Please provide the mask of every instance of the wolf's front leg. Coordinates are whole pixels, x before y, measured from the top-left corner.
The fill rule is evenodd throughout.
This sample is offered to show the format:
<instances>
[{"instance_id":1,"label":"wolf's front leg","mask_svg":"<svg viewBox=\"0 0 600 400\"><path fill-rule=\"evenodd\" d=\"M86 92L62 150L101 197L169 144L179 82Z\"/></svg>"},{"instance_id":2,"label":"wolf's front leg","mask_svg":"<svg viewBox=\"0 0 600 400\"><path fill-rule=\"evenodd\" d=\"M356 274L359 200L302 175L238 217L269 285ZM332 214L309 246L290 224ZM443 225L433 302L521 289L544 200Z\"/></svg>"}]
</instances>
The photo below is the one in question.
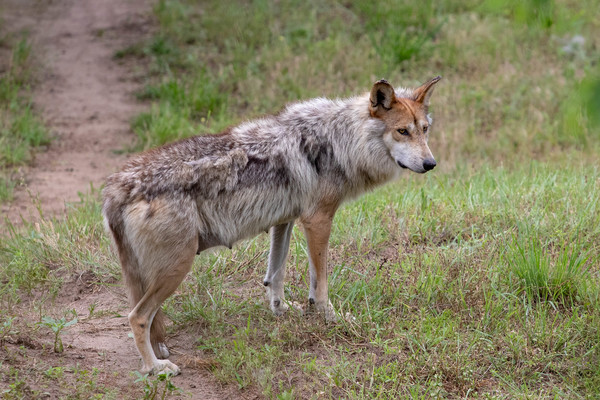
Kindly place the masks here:
<instances>
[{"instance_id":1,"label":"wolf's front leg","mask_svg":"<svg viewBox=\"0 0 600 400\"><path fill-rule=\"evenodd\" d=\"M319 211L307 218L303 218L302 222L307 240L309 255L309 268L310 278L309 303L315 306L317 311L323 313L328 321L333 321L337 320L337 316L328 298L327 269L328 243L335 209L330 208L322 211Z\"/></svg>"},{"instance_id":2,"label":"wolf's front leg","mask_svg":"<svg viewBox=\"0 0 600 400\"><path fill-rule=\"evenodd\" d=\"M293 229L294 221L275 226L270 229L270 237L271 237L268 269L264 281L271 309L276 315L280 315L287 311L288 306L285 302L284 291L285 265L287 257L291 235Z\"/></svg>"}]
</instances>

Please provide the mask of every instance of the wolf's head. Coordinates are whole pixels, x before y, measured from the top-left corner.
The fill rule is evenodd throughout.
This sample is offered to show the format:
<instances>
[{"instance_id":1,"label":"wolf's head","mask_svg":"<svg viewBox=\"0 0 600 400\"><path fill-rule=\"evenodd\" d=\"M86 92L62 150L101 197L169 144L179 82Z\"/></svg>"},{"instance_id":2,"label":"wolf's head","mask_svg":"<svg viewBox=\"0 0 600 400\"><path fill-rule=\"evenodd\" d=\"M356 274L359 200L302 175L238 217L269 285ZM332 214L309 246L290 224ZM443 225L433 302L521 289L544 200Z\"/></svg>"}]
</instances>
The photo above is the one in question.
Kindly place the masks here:
<instances>
[{"instance_id":1,"label":"wolf's head","mask_svg":"<svg viewBox=\"0 0 600 400\"><path fill-rule=\"evenodd\" d=\"M401 94L397 94L393 87L385 80L381 80L375 83L370 94L370 104L369 108L371 116L379 119L385 123L385 129L383 140L389 150L390 155L400 168L407 168L415 172L424 173L436 167L436 162L427 144L429 132L432 120L428 114L429 101L434 85L442 78L438 76L428 81L416 89L412 90L403 90Z\"/></svg>"}]
</instances>

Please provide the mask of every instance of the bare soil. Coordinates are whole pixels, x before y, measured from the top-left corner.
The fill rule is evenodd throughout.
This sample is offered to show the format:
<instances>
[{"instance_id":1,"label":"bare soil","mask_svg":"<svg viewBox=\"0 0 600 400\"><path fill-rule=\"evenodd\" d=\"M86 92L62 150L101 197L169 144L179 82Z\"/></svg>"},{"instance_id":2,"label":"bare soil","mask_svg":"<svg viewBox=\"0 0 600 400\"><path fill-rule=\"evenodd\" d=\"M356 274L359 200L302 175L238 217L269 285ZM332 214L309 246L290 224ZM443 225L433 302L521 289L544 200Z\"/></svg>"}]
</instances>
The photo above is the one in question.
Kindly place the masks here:
<instances>
[{"instance_id":1,"label":"bare soil","mask_svg":"<svg viewBox=\"0 0 600 400\"><path fill-rule=\"evenodd\" d=\"M127 157L123 150L134 142L129 120L144 108L132 95L139 86L134 65L121 64L114 59L115 52L146 37L152 31L151 2L144 0L54 0L49 2L32 0L1 0L0 5L4 19L4 28L14 31L29 30L39 76L34 92L34 104L55 137L46 150L38 153L33 164L24 171L24 183L16 189L14 202L2 206L0 217L18 225L21 218L28 220L39 218L38 205L45 216L59 216L65 213L67 204L79 201L79 194L100 187L106 176L122 165ZM0 348L0 366L16 368L25 382L24 393L43 393L42 398L57 398L63 396L69 385L77 386L79 378L73 372L74 368L100 371L95 379L98 385L118 390L118 398L133 398L140 395L140 384L134 384L136 377L131 373L139 367L139 357L129 333L127 302L120 282L100 284L91 272L79 276L65 277L66 282L56 302L47 302L44 315L59 315L66 310L74 309L81 318L77 324L65 330L63 336L64 354L53 353L53 334L41 328L26 333L39 319L39 314L27 308L32 299L24 299L18 333L8 337ZM212 363L196 350L194 334L190 332L174 335L167 340L172 354L170 359L182 367L182 375L173 378L173 383L183 391L177 397L203 399L258 398L252 390L241 392L232 385L223 387L208 370ZM54 386L41 376L49 367L63 366L70 372ZM7 388L10 382L0 380L0 394Z\"/></svg>"},{"instance_id":2,"label":"bare soil","mask_svg":"<svg viewBox=\"0 0 600 400\"><path fill-rule=\"evenodd\" d=\"M23 391L33 398L56 399L69 395L73 398L89 398L106 393L116 393L118 399L141 398L143 384L134 382L139 378L134 373L140 366L140 359L129 331L127 301L119 282L100 282L91 271L65 278L65 283L55 301L49 302L39 311L32 299L41 300L45 294L39 292L23 302L16 334L8 335L0 350L0 359L6 368L12 367L20 370L20 377L25 383ZM178 399L256 399L261 397L252 388L241 393L234 385L222 385L209 371L216 364L195 348L195 332L183 331L172 335L166 340L171 352L170 359L182 368L182 374L172 378L172 382L179 389L168 397ZM54 335L49 328L35 324L40 314L59 317L64 314L65 310L75 310L79 322L61 331L64 353L54 353ZM50 368L62 367L64 371L63 377L54 381L44 378ZM89 393L75 395L69 391L70 386L75 390L85 384L91 387ZM8 388L9 382L0 380L0 393ZM160 385L159 395L165 390ZM85 376L77 371L87 371ZM88 385L92 379L94 384Z\"/></svg>"},{"instance_id":3,"label":"bare soil","mask_svg":"<svg viewBox=\"0 0 600 400\"><path fill-rule=\"evenodd\" d=\"M14 201L2 206L2 214L14 223L19 223L21 216L28 220L39 218L37 203L46 217L64 214L66 203L79 201L78 193L89 191L91 186L99 188L105 177L123 163L126 157L123 150L134 141L130 128L130 119L145 107L135 100L133 93L138 86L134 79L131 65L121 65L114 60L114 52L146 36L151 28L150 17L151 4L144 0L113 1L71 0L56 0L49 3L32 0L5 0L4 21L9 28L29 31L37 66L38 78L34 93L34 105L44 120L54 138L46 150L37 153L33 165L24 171L24 183L17 188Z\"/></svg>"}]
</instances>

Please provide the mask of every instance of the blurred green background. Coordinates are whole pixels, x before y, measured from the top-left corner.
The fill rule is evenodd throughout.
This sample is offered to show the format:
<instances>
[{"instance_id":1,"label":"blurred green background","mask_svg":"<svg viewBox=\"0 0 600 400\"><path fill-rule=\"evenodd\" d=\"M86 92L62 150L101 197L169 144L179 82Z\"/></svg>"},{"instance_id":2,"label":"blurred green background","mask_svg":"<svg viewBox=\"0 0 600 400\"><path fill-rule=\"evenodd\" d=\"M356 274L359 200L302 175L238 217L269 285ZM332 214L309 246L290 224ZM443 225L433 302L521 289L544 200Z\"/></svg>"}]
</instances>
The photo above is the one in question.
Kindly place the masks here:
<instances>
[{"instance_id":1,"label":"blurred green background","mask_svg":"<svg viewBox=\"0 0 600 400\"><path fill-rule=\"evenodd\" d=\"M350 1L272 1L228 2L162 1L154 8L162 29L152 40L128 51L153 59L151 77L139 98L157 100L152 111L139 117L134 125L145 147L160 144L178 137L204 131L214 132L253 116L277 111L290 101L319 96L338 97L367 92L375 80L385 78L397 86L415 86L436 74L445 77L432 100L436 126L431 145L443 169L464 163L521 163L530 159L551 160L565 152L580 159L580 152L595 155L598 149L600 29L598 1L563 1L543 0L521 1L425 1L372 2Z\"/></svg>"}]
</instances>

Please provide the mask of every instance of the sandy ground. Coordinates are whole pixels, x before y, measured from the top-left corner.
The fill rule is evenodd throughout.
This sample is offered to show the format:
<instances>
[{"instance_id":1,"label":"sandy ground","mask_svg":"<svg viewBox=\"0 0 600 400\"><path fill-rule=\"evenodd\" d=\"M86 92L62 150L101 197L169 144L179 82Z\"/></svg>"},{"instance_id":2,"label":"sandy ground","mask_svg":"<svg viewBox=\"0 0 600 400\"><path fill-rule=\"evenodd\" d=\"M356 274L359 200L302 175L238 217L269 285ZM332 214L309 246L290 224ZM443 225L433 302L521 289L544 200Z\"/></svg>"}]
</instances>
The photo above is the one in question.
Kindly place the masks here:
<instances>
[{"instance_id":1,"label":"sandy ground","mask_svg":"<svg viewBox=\"0 0 600 400\"><path fill-rule=\"evenodd\" d=\"M38 80L34 94L34 104L54 137L47 150L36 154L34 164L24 171L25 181L16 191L14 201L2 207L2 214L17 224L21 216L29 220L39 216L34 203L39 202L44 215L56 216L65 212L65 203L79 201L78 193L89 191L91 185L98 189L108 174L118 168L125 160L122 150L134 140L129 126L131 118L143 109L132 94L138 85L132 78L131 66L118 64L113 58L115 51L147 35L150 28L149 15L151 4L144 0L115 1L111 0L58 0L47 3L31 0L3 0L5 22L11 27L18 26L29 31L38 67Z\"/></svg>"},{"instance_id":2,"label":"sandy ground","mask_svg":"<svg viewBox=\"0 0 600 400\"><path fill-rule=\"evenodd\" d=\"M146 0L0 0L5 27L13 31L28 29L39 68L39 78L34 91L34 103L55 138L46 150L37 154L33 165L24 171L25 183L15 191L15 201L1 208L2 215L18 225L22 216L28 220L39 218L35 203L39 203L44 215L59 216L65 212L66 203L79 201L78 193L90 191L90 185L98 189L107 175L124 163L126 157L121 150L134 142L129 122L144 106L137 102L133 93L140 85L135 79L135 66L120 64L113 57L116 51L149 35L152 28L151 11L152 3ZM113 285L98 285L91 271L80 276L65 277L67 282L57 303L47 307L57 310L75 309L83 319L64 333L65 352L60 356L52 352L52 335L30 337L24 334L7 341L5 349L12 356L5 355L5 359L22 365L24 371L32 371L39 366L79 366L91 369L98 367L100 384L118 389L120 399L133 397L133 372L140 364L127 321L127 302L119 281ZM258 398L250 389L241 394L234 386L223 387L207 370L206 360L196 350L193 333L180 333L167 339L172 351L171 360L183 367L183 374L173 379L174 384L183 390L178 397L200 399ZM49 398L56 398L51 389L45 388ZM32 390L36 390L35 382L28 382ZM97 311L90 315L91 308Z\"/></svg>"}]
</instances>

